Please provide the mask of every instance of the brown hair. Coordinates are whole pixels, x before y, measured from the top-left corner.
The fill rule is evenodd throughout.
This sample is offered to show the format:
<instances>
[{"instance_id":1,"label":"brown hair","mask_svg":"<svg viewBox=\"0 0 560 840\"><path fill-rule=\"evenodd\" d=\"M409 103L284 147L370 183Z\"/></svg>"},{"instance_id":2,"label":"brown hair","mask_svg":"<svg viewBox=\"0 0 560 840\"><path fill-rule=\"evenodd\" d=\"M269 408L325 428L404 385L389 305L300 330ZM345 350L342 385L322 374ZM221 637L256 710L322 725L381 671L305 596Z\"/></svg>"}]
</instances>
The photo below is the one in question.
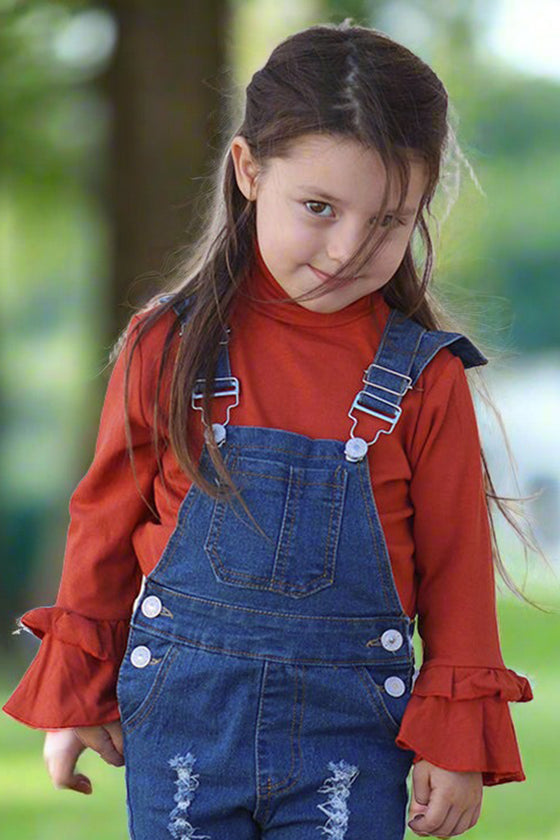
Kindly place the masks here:
<instances>
[{"instance_id":1,"label":"brown hair","mask_svg":"<svg viewBox=\"0 0 560 840\"><path fill-rule=\"evenodd\" d=\"M387 174L384 201L373 230L354 255L323 288L327 290L364 265L382 244L385 234L379 227L394 178L400 192L399 211L407 195L410 159L422 159L428 175L415 226L415 235L421 256L415 260L412 239L395 274L382 290L387 303L429 329L458 329L428 288L432 274L434 251L428 223L432 200L442 172L442 162L455 140L448 119L448 96L442 83L431 68L409 50L378 31L345 23L312 26L287 38L276 47L263 67L254 74L247 88L244 120L232 133L216 175L205 228L167 289L171 298L162 304L155 296L142 308L147 312L133 333L125 378L126 430L133 470L134 466L128 412L128 382L132 354L145 333L176 304L189 300L192 306L173 360L170 352L179 324L177 319L168 333L161 358L153 407L154 444L159 463L160 412L164 412L169 440L181 469L198 486L212 497L237 492L211 435L206 445L219 478L219 486L204 479L194 458L185 433L195 379L202 378L207 382L202 405L205 423L210 416L211 389L222 336L236 292L255 259L255 205L239 191L229 146L234 136L243 135L257 164L264 172L268 161L288 155L296 139L316 133L357 141L380 154ZM494 561L503 580L515 594L527 600L509 576L500 558L492 516L492 501L516 531L526 549L539 550L510 510L509 500L497 496L484 455L481 450L482 463L492 535ZM172 363L171 389L165 405L160 405L165 369ZM113 355L123 346L123 334Z\"/></svg>"}]
</instances>

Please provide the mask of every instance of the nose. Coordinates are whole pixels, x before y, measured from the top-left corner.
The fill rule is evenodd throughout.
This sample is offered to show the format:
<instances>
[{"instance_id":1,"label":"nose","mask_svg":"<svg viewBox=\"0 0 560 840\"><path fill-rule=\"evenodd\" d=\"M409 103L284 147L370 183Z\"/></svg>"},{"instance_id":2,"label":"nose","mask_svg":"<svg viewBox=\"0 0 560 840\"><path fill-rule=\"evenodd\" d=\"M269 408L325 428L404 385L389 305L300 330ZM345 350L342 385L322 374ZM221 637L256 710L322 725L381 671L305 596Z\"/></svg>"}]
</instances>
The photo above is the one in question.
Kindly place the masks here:
<instances>
[{"instance_id":1,"label":"nose","mask_svg":"<svg viewBox=\"0 0 560 840\"><path fill-rule=\"evenodd\" d=\"M354 255L362 243L364 236L363 228L349 222L346 224L341 223L332 227L326 249L327 257L336 263L344 264Z\"/></svg>"}]
</instances>

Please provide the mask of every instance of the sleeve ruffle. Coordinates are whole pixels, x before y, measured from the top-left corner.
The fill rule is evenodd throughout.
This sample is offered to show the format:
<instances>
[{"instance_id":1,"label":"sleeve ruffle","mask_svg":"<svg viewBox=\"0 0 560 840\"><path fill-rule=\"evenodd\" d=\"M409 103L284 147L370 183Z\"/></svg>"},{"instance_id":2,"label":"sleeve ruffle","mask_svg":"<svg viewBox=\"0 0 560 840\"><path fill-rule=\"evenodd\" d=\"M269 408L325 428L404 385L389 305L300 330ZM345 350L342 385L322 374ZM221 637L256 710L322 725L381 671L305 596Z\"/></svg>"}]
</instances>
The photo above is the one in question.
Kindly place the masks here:
<instances>
[{"instance_id":1,"label":"sleeve ruffle","mask_svg":"<svg viewBox=\"0 0 560 840\"><path fill-rule=\"evenodd\" d=\"M37 608L26 613L17 620L20 629L26 629L42 640L40 648L16 689L3 707L5 712L26 725L40 729L53 729L97 725L117 720L119 715L116 693L116 683L121 662L126 648L129 626L128 620L94 620L57 606Z\"/></svg>"},{"instance_id":2,"label":"sleeve ruffle","mask_svg":"<svg viewBox=\"0 0 560 840\"><path fill-rule=\"evenodd\" d=\"M61 642L78 647L95 658L101 660L121 660L125 652L128 635L128 620L104 620L92 619L58 606L37 608L23 614L17 621L19 628L27 628L41 640L48 635Z\"/></svg>"},{"instance_id":3,"label":"sleeve ruffle","mask_svg":"<svg viewBox=\"0 0 560 840\"><path fill-rule=\"evenodd\" d=\"M456 771L477 771L482 773L485 786L525 780L517 741L509 708L507 702L527 702L534 698L529 680L507 668L485 668L428 663L420 670L395 743L400 747L415 752L414 762L424 759L445 769Z\"/></svg>"}]
</instances>

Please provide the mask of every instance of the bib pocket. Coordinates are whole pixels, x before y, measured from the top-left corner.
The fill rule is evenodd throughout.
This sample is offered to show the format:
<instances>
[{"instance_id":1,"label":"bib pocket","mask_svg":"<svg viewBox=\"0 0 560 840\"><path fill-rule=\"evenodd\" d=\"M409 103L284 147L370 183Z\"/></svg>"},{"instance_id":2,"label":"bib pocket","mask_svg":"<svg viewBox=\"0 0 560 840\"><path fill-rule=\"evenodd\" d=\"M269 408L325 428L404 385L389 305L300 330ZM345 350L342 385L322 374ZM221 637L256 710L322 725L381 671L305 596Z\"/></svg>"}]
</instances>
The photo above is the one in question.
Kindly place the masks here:
<instances>
[{"instance_id":1,"label":"bib pocket","mask_svg":"<svg viewBox=\"0 0 560 840\"><path fill-rule=\"evenodd\" d=\"M217 579L223 583L244 588L267 590L296 598L304 597L330 586L334 581L337 554L347 481L347 474L343 465L328 467L303 467L240 456L227 466L254 520L247 515L238 499L215 502L204 548Z\"/></svg>"}]
</instances>

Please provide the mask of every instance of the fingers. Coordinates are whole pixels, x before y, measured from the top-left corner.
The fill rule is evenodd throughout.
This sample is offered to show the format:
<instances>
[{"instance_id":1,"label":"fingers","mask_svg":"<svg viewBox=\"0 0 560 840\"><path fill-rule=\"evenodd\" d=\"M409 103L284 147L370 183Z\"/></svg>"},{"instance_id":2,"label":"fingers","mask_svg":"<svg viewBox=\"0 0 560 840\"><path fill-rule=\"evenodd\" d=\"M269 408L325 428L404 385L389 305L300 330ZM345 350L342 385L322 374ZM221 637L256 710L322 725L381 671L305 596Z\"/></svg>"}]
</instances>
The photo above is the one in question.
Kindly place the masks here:
<instances>
[{"instance_id":1,"label":"fingers","mask_svg":"<svg viewBox=\"0 0 560 840\"><path fill-rule=\"evenodd\" d=\"M423 759L415 764L412 777L413 785L413 796L410 803L408 824L411 830L419 836L433 836L440 838L457 836L475 825L480 815L482 800L482 774L477 771L448 771Z\"/></svg>"},{"instance_id":2,"label":"fingers","mask_svg":"<svg viewBox=\"0 0 560 840\"><path fill-rule=\"evenodd\" d=\"M106 724L102 726L84 727L76 728L74 731L76 735L84 745L96 751L105 762L114 766L122 766L124 762L122 751L122 735L120 741L121 751L120 753L112 738L113 735L118 746L119 742L119 731L114 727L109 730L107 727L112 727L112 724Z\"/></svg>"},{"instance_id":3,"label":"fingers","mask_svg":"<svg viewBox=\"0 0 560 840\"><path fill-rule=\"evenodd\" d=\"M468 809L461 817L452 830L447 836L456 836L463 833L475 825L477 820L474 816L474 812L473 809Z\"/></svg>"},{"instance_id":4,"label":"fingers","mask_svg":"<svg viewBox=\"0 0 560 840\"><path fill-rule=\"evenodd\" d=\"M430 767L427 762L423 761L418 763L414 766L412 776L413 800L425 807L429 802L431 790L430 779Z\"/></svg>"},{"instance_id":5,"label":"fingers","mask_svg":"<svg viewBox=\"0 0 560 840\"><path fill-rule=\"evenodd\" d=\"M425 812L429 801L431 788L430 785L430 774L429 765L424 760L414 765L412 776L412 792L408 812L408 818L409 824L418 816Z\"/></svg>"},{"instance_id":6,"label":"fingers","mask_svg":"<svg viewBox=\"0 0 560 840\"><path fill-rule=\"evenodd\" d=\"M116 750L122 756L124 756L124 752L122 728L120 721L115 721L104 725L109 733Z\"/></svg>"},{"instance_id":7,"label":"fingers","mask_svg":"<svg viewBox=\"0 0 560 840\"><path fill-rule=\"evenodd\" d=\"M475 825L480 814L480 806L473 808L464 809L456 805L450 805L442 798L437 804L431 802L427 811L423 814L416 817L409 826L413 832L420 836L433 836L439 838L447 838L460 835Z\"/></svg>"},{"instance_id":8,"label":"fingers","mask_svg":"<svg viewBox=\"0 0 560 840\"><path fill-rule=\"evenodd\" d=\"M84 749L83 745L71 729L46 732L43 752L43 756L51 781L56 789L70 789L85 794L92 794L92 786L88 777L80 773L75 773L75 766L78 757Z\"/></svg>"},{"instance_id":9,"label":"fingers","mask_svg":"<svg viewBox=\"0 0 560 840\"><path fill-rule=\"evenodd\" d=\"M411 829L419 836L438 835L441 828L451 822L452 827L457 823L458 813L453 820L453 813L454 809L440 792L434 791L427 809L422 814L418 814L409 825Z\"/></svg>"}]
</instances>

